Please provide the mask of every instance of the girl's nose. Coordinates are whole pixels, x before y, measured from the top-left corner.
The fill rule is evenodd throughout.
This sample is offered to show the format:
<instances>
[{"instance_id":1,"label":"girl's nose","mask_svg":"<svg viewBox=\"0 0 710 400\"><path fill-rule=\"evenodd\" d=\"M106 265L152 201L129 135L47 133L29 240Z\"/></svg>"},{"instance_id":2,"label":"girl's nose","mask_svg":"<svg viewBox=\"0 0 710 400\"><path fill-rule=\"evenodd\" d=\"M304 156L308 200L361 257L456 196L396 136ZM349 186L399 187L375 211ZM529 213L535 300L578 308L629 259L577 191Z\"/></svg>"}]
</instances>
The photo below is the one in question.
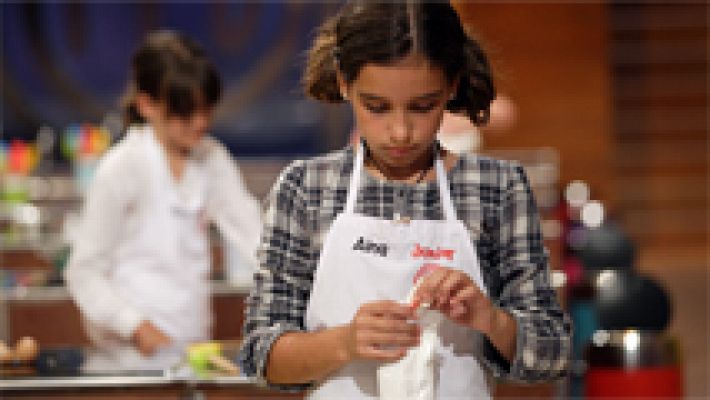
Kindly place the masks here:
<instances>
[{"instance_id":1,"label":"girl's nose","mask_svg":"<svg viewBox=\"0 0 710 400\"><path fill-rule=\"evenodd\" d=\"M392 121L390 129L392 142L397 143L407 143L411 140L412 126L410 119L408 117L406 112L398 112L394 114Z\"/></svg>"}]
</instances>

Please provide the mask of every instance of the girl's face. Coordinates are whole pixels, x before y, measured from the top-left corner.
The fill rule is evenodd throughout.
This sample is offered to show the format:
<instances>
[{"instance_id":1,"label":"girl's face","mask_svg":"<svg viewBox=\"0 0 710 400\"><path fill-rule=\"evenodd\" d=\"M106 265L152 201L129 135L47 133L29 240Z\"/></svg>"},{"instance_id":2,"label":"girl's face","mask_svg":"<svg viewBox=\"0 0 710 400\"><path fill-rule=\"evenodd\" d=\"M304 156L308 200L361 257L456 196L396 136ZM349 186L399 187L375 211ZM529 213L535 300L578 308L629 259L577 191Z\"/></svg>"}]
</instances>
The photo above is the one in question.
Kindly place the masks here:
<instances>
[{"instance_id":1,"label":"girl's face","mask_svg":"<svg viewBox=\"0 0 710 400\"><path fill-rule=\"evenodd\" d=\"M361 70L356 80L347 86L340 78L340 87L353 107L358 132L365 138L373 158L393 169L416 168L417 162L430 157L430 150L441 122L446 103L456 86L449 83L442 69L434 66L420 55L410 55L389 65L366 64Z\"/></svg>"},{"instance_id":2,"label":"girl's face","mask_svg":"<svg viewBox=\"0 0 710 400\"><path fill-rule=\"evenodd\" d=\"M193 112L189 117L182 117L169 115L165 115L162 123L164 127L164 135L166 142L176 150L182 153L189 153L197 145L207 132L212 120L212 110L198 109Z\"/></svg>"},{"instance_id":3,"label":"girl's face","mask_svg":"<svg viewBox=\"0 0 710 400\"><path fill-rule=\"evenodd\" d=\"M152 126L156 134L166 147L168 151L174 151L182 154L186 154L193 150L207 132L213 118L212 109L198 108L190 116L186 117L171 115L168 112L165 102L161 101L156 101L145 95L139 95L138 104L142 114Z\"/></svg>"}]
</instances>

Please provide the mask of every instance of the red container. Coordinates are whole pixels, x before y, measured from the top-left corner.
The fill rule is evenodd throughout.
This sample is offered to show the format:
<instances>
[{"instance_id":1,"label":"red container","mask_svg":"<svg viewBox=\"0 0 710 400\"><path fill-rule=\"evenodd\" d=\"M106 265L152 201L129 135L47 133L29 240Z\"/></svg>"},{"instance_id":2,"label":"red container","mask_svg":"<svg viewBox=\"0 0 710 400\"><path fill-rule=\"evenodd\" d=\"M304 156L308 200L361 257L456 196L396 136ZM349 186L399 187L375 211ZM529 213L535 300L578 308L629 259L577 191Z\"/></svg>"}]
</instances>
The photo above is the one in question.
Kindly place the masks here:
<instances>
[{"instance_id":1,"label":"red container","mask_svg":"<svg viewBox=\"0 0 710 400\"><path fill-rule=\"evenodd\" d=\"M597 331L586 351L588 368L585 378L585 394L588 399L613 398L649 398L678 399L683 398L683 381L679 347L676 341L660 333L628 330L626 331Z\"/></svg>"}]
</instances>

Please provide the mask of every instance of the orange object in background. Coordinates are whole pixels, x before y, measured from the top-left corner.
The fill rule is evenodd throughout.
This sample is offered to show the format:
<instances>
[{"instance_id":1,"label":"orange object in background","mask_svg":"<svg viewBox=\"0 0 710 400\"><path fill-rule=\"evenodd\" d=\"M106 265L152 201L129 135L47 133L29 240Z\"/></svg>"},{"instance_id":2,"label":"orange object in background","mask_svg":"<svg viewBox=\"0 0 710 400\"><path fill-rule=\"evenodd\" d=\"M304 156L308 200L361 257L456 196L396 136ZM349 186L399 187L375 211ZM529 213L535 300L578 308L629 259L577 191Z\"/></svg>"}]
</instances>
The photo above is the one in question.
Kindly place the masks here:
<instances>
[{"instance_id":1,"label":"orange object in background","mask_svg":"<svg viewBox=\"0 0 710 400\"><path fill-rule=\"evenodd\" d=\"M37 163L37 155L36 150L32 144L29 144L21 140L16 139L10 142L7 148L6 163L7 163L6 168L8 173L20 175L24 176L28 175Z\"/></svg>"}]
</instances>

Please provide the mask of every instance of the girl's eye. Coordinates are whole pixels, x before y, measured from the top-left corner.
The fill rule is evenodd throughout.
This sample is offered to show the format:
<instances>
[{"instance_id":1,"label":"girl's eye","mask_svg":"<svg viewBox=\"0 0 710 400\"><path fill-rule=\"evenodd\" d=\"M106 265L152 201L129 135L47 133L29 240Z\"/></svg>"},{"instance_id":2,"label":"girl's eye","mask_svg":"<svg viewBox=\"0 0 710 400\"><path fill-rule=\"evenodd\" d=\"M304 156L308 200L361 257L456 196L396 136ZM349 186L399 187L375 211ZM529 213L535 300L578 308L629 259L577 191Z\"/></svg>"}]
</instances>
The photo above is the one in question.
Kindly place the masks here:
<instances>
[{"instance_id":1,"label":"girl's eye","mask_svg":"<svg viewBox=\"0 0 710 400\"><path fill-rule=\"evenodd\" d=\"M423 104L413 104L408 107L410 111L417 113L427 113L431 111L435 108L437 104L435 103L427 103Z\"/></svg>"},{"instance_id":2,"label":"girl's eye","mask_svg":"<svg viewBox=\"0 0 710 400\"><path fill-rule=\"evenodd\" d=\"M373 113L384 113L388 111L389 110L389 106L385 104L378 104L364 103L364 107L369 111Z\"/></svg>"}]
</instances>

